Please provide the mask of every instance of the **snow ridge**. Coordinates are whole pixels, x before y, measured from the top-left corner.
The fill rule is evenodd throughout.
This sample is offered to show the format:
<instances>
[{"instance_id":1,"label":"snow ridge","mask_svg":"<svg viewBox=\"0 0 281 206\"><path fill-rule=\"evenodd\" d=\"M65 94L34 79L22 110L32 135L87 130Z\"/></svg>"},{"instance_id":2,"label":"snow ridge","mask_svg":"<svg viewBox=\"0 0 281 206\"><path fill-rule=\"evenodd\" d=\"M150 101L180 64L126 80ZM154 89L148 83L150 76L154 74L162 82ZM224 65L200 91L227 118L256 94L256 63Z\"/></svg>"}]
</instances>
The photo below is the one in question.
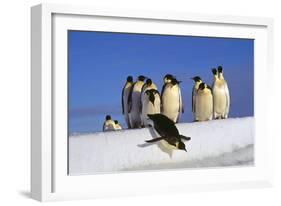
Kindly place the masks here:
<instances>
[{"instance_id":1,"label":"snow ridge","mask_svg":"<svg viewBox=\"0 0 281 206\"><path fill-rule=\"evenodd\" d=\"M164 147L163 141L152 144L145 143L145 141L158 136L152 128L136 129L107 132L70 136L69 139L69 169L70 175L89 174L93 174L99 172L112 172L136 169L164 168L169 169L187 167L221 166L230 165L231 161L236 164L240 164L252 162L253 158L254 130L254 117L245 117L243 118L238 118L189 123L181 123L177 124L180 134L191 137L191 141L185 142L186 146L187 152L178 150L170 150ZM240 151L241 148L250 148L242 156ZM221 159L226 154L227 152L227 158ZM208 161L203 160L211 160L212 164Z\"/></svg>"}]
</instances>

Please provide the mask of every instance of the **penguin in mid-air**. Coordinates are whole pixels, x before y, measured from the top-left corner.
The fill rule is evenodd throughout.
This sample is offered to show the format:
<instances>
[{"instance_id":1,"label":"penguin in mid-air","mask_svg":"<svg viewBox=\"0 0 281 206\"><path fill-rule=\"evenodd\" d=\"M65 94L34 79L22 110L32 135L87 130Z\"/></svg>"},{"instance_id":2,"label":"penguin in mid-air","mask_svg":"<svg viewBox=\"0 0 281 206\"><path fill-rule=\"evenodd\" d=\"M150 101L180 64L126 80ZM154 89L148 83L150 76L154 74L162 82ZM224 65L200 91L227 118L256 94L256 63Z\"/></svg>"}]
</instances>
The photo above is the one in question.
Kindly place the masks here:
<instances>
[{"instance_id":1,"label":"penguin in mid-air","mask_svg":"<svg viewBox=\"0 0 281 206\"><path fill-rule=\"evenodd\" d=\"M127 80L122 90L122 114L124 115L126 123L129 129L130 128L131 128L129 117L129 111L128 113L129 107L127 106L131 103L128 103L130 91L131 91L131 87L133 86L133 77L128 75Z\"/></svg>"},{"instance_id":2,"label":"penguin in mid-air","mask_svg":"<svg viewBox=\"0 0 281 206\"><path fill-rule=\"evenodd\" d=\"M190 79L193 79L195 83L193 87L192 94L192 110L194 118L194 121L198 121L196 119L195 111L196 105L196 99L197 91L199 87L199 86L202 82L201 78L198 76L196 76Z\"/></svg>"},{"instance_id":3,"label":"penguin in mid-air","mask_svg":"<svg viewBox=\"0 0 281 206\"><path fill-rule=\"evenodd\" d=\"M110 115L106 115L104 124L103 125L103 131L114 131L115 129L115 123L112 119Z\"/></svg>"},{"instance_id":4,"label":"penguin in mid-air","mask_svg":"<svg viewBox=\"0 0 281 206\"><path fill-rule=\"evenodd\" d=\"M230 107L230 96L228 86L226 81L224 78L223 73L223 69L220 65L217 70L215 69L212 70L214 77L214 81L212 87L213 92L214 108L213 113L214 119L224 119L228 118L229 111Z\"/></svg>"},{"instance_id":5,"label":"penguin in mid-air","mask_svg":"<svg viewBox=\"0 0 281 206\"><path fill-rule=\"evenodd\" d=\"M179 121L182 112L183 113L184 113L184 109L183 104L181 93L180 82L174 77L172 77L172 79L167 81L166 84L164 79L164 87L162 91L161 100L161 113L169 118L176 123Z\"/></svg>"},{"instance_id":6,"label":"penguin in mid-air","mask_svg":"<svg viewBox=\"0 0 281 206\"><path fill-rule=\"evenodd\" d=\"M198 121L203 121L212 120L213 114L213 99L212 90L207 84L202 82L202 84L201 82L197 91L196 99L195 112L195 120Z\"/></svg>"},{"instance_id":7,"label":"penguin in mid-air","mask_svg":"<svg viewBox=\"0 0 281 206\"><path fill-rule=\"evenodd\" d=\"M114 126L114 130L122 130L122 128L118 121L119 120L114 120L115 125Z\"/></svg>"},{"instance_id":8,"label":"penguin in mid-air","mask_svg":"<svg viewBox=\"0 0 281 206\"><path fill-rule=\"evenodd\" d=\"M141 91L143 84L144 86L144 80L147 78L141 75L140 75L137 80L132 86L130 92L128 100L128 108L130 124L131 128L141 128Z\"/></svg>"},{"instance_id":9,"label":"penguin in mid-air","mask_svg":"<svg viewBox=\"0 0 281 206\"><path fill-rule=\"evenodd\" d=\"M181 140L185 140L188 141L192 138L184 136L180 134L174 122L164 115L162 114L148 114L149 122L150 125L154 127L154 128L160 136L160 137L149 140L146 140L147 143L151 143L156 142L162 140L166 141L171 147L177 149L186 151L186 147L183 141Z\"/></svg>"},{"instance_id":10,"label":"penguin in mid-air","mask_svg":"<svg viewBox=\"0 0 281 206\"><path fill-rule=\"evenodd\" d=\"M159 92L155 89L150 89L145 91L142 100L142 112L141 114L143 126L148 126L147 120L148 118L147 114L155 114L160 113L160 111L161 101Z\"/></svg>"}]
</instances>

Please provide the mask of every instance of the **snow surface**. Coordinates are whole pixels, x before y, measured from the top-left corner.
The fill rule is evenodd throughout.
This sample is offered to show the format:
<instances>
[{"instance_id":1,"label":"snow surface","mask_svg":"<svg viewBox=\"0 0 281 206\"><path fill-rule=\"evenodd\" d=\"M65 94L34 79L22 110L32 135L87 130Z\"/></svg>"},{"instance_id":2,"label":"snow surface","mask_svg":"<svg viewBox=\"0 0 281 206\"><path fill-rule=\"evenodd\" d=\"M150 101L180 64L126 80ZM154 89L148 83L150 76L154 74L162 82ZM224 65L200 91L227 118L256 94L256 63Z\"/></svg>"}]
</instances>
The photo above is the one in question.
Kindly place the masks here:
<instances>
[{"instance_id":1,"label":"snow surface","mask_svg":"<svg viewBox=\"0 0 281 206\"><path fill-rule=\"evenodd\" d=\"M249 165L253 165L254 157L254 117L246 117L244 118L237 118L222 120L216 120L204 122L186 123L181 123L177 124L180 134L191 137L190 141L185 142L186 146L187 152L179 150L171 150L164 147L164 141L150 144L144 142L158 136L152 128L123 130L117 131L96 133L83 135L75 135L69 137L69 171L70 175L92 174L99 172L110 172L134 170L161 169L186 168L232 166Z\"/></svg>"}]
</instances>

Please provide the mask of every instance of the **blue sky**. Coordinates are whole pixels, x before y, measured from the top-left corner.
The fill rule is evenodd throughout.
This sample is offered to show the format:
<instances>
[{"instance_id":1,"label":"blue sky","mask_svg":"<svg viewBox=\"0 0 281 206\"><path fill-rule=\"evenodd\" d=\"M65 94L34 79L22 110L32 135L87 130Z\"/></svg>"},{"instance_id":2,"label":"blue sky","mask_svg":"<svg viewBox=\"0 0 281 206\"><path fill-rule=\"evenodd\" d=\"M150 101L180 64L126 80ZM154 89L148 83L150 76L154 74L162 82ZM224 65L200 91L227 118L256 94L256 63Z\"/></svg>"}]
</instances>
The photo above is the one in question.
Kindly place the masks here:
<instances>
[{"instance_id":1,"label":"blue sky","mask_svg":"<svg viewBox=\"0 0 281 206\"><path fill-rule=\"evenodd\" d=\"M193 82L190 78L198 75L207 83L211 86L213 79L211 69L221 64L224 69L224 76L228 82L231 98L231 102L230 117L234 117L253 116L254 110L254 40L246 39L214 38L203 37L133 34L85 31L69 31L68 59L69 65L69 78L69 132L73 133L101 131L105 115L109 114L115 119L119 120L123 127L126 127L124 119L122 115L121 100L121 95L122 89L128 75L132 75L136 79L141 74L150 77L157 85L160 91L163 83L162 77L168 73L175 75L178 79L182 81L181 86L183 99L185 107L185 112L181 118L181 122L188 122L192 121L191 103L191 97Z\"/></svg>"}]
</instances>

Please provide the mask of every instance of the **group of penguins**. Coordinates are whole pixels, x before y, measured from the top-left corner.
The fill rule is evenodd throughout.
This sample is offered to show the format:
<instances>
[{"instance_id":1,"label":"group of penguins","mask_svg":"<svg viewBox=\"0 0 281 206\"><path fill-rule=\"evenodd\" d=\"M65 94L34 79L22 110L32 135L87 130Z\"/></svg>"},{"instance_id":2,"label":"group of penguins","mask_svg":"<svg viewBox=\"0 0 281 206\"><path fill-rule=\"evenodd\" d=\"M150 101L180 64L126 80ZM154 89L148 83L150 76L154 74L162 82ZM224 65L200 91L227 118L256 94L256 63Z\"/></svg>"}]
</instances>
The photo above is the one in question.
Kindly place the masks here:
<instances>
[{"instance_id":1,"label":"group of penguins","mask_svg":"<svg viewBox=\"0 0 281 206\"><path fill-rule=\"evenodd\" d=\"M180 135L175 125L180 119L182 113L184 113L184 108L180 85L181 81L178 81L176 77L168 73L163 79L164 83L160 94L156 86L152 80L142 75L138 76L137 80L134 83L132 76L128 76L122 91L122 112L125 118L128 128L140 128L153 125L155 129L162 137L147 141L150 142L158 141L164 139L171 145L172 145L179 149L185 150L185 146L181 139L190 140L190 137L187 137ZM222 65L212 69L213 77L213 81L212 88L208 85L198 76L193 77L194 83L192 94L192 110L194 118L194 121L205 121L215 119L224 119L228 118L230 103L230 97L227 82L224 78ZM111 116L107 114L103 127L103 131L121 130L122 128L117 120L112 120Z\"/></svg>"}]
</instances>

